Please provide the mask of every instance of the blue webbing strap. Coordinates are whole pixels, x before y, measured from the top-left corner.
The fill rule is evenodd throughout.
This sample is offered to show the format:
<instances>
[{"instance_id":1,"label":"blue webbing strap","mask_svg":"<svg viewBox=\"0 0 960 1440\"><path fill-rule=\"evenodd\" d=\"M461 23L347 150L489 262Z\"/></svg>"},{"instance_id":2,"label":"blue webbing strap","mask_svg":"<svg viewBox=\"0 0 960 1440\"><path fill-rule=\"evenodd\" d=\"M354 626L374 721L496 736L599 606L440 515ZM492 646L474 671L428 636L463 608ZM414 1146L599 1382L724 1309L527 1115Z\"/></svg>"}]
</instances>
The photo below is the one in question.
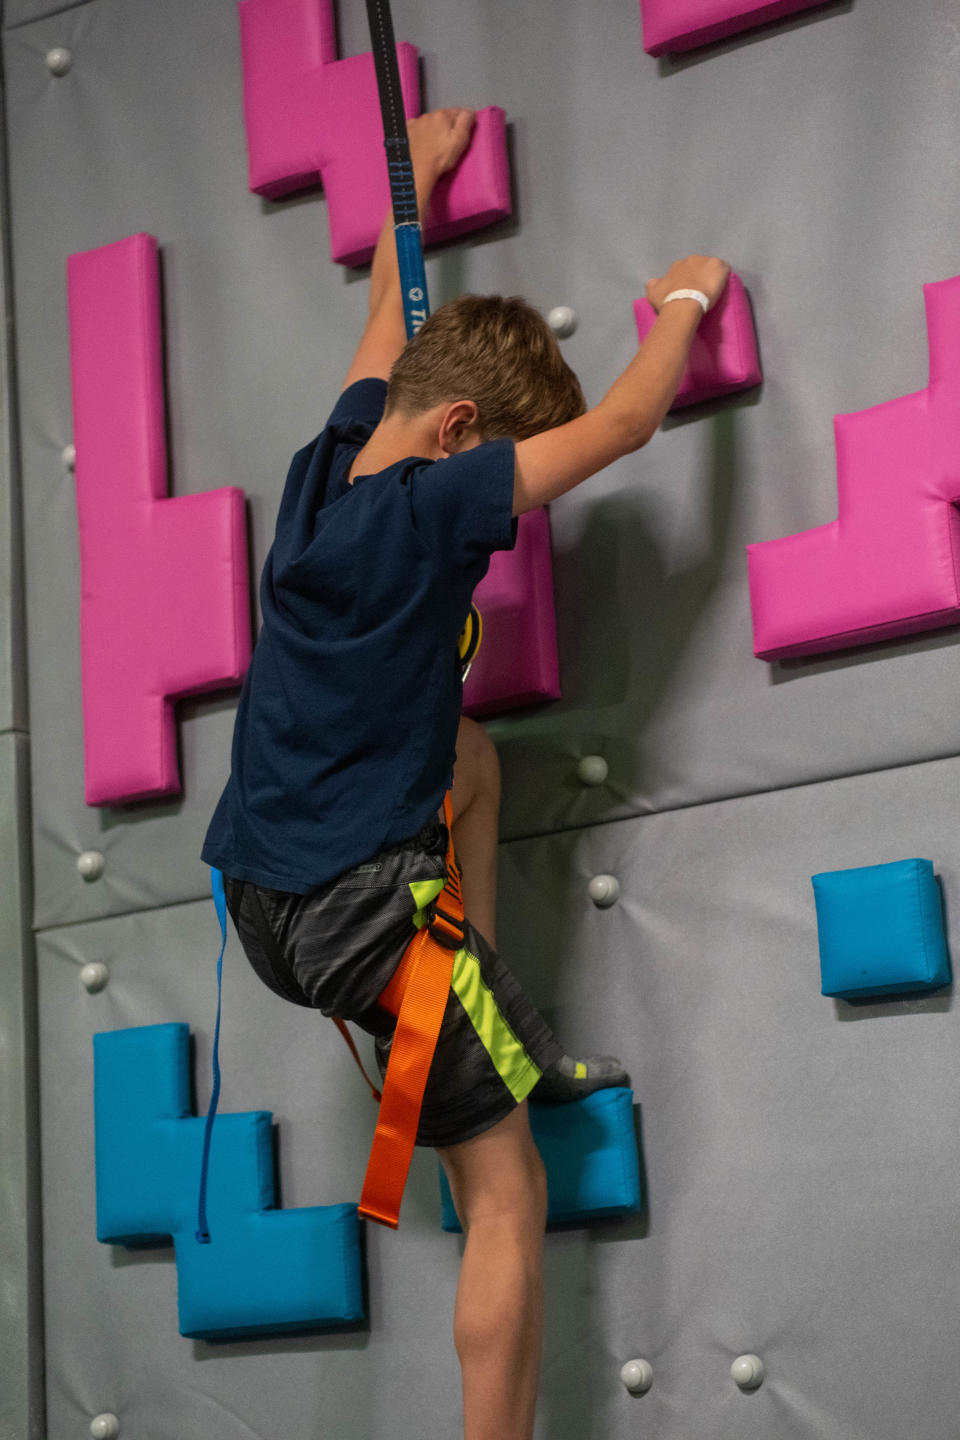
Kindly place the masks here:
<instances>
[{"instance_id":1,"label":"blue webbing strap","mask_svg":"<svg viewBox=\"0 0 960 1440\"><path fill-rule=\"evenodd\" d=\"M429 303L419 224L397 226L394 231L396 244L406 331L408 340L417 334L429 315Z\"/></svg>"},{"instance_id":2,"label":"blue webbing strap","mask_svg":"<svg viewBox=\"0 0 960 1440\"><path fill-rule=\"evenodd\" d=\"M213 896L221 930L222 940L217 969L218 979L218 1004L214 1039L213 1060L214 1084L204 1132L198 1212L198 1228L194 1235L199 1244L211 1244L211 1237L207 1226L206 1197L209 1156L213 1125L219 1098L221 1079L218 1053L221 1017L222 985L222 965L227 939L227 912L222 872L214 868L210 871Z\"/></svg>"},{"instance_id":3,"label":"blue webbing strap","mask_svg":"<svg viewBox=\"0 0 960 1440\"><path fill-rule=\"evenodd\" d=\"M408 340L417 333L429 314L429 306L414 175L410 152L389 0L366 0L382 117L405 325Z\"/></svg>"}]
</instances>

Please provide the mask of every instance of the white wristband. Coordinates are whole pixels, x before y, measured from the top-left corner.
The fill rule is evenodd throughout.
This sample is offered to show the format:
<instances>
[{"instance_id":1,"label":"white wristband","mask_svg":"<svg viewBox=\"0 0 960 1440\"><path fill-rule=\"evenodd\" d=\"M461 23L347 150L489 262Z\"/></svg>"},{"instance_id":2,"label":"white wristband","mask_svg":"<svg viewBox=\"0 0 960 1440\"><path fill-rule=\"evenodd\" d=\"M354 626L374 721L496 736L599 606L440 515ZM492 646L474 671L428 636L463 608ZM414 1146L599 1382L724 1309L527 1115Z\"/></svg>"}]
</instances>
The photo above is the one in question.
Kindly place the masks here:
<instances>
[{"instance_id":1,"label":"white wristband","mask_svg":"<svg viewBox=\"0 0 960 1440\"><path fill-rule=\"evenodd\" d=\"M662 304L681 299L689 299L696 300L702 307L704 314L706 314L710 307L710 302L708 298L704 293L694 289L679 289L668 294Z\"/></svg>"}]
</instances>

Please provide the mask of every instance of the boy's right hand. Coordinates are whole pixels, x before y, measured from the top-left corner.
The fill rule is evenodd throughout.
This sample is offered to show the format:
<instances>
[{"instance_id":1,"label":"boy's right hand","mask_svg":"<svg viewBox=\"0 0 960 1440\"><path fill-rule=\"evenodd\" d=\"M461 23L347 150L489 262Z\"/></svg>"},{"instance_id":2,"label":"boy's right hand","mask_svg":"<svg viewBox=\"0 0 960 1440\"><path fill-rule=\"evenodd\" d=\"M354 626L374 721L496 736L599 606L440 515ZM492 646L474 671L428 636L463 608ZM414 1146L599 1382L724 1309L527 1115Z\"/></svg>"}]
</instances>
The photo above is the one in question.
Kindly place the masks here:
<instances>
[{"instance_id":1,"label":"boy's right hand","mask_svg":"<svg viewBox=\"0 0 960 1440\"><path fill-rule=\"evenodd\" d=\"M646 298L658 314L667 296L677 289L695 289L706 295L711 308L722 295L731 272L731 266L718 258L693 255L673 263L665 276L650 280L646 287Z\"/></svg>"},{"instance_id":2,"label":"boy's right hand","mask_svg":"<svg viewBox=\"0 0 960 1440\"><path fill-rule=\"evenodd\" d=\"M469 145L476 117L475 110L464 108L447 108L427 113L407 121L411 157L417 178L437 178L455 166Z\"/></svg>"}]
</instances>

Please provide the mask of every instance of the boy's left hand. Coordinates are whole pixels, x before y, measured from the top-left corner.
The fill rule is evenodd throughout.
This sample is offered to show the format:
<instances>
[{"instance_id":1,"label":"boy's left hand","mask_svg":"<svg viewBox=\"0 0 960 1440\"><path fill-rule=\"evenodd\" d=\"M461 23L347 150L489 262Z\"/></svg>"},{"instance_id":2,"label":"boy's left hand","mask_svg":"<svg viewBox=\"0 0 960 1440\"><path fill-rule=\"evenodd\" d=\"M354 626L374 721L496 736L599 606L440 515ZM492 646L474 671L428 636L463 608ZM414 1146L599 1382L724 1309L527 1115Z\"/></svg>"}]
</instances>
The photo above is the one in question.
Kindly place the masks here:
<instances>
[{"instance_id":1,"label":"boy's left hand","mask_svg":"<svg viewBox=\"0 0 960 1440\"><path fill-rule=\"evenodd\" d=\"M435 178L453 169L469 145L476 116L475 110L464 108L447 108L431 112L407 121L410 149L415 175L418 179L430 176Z\"/></svg>"}]
</instances>

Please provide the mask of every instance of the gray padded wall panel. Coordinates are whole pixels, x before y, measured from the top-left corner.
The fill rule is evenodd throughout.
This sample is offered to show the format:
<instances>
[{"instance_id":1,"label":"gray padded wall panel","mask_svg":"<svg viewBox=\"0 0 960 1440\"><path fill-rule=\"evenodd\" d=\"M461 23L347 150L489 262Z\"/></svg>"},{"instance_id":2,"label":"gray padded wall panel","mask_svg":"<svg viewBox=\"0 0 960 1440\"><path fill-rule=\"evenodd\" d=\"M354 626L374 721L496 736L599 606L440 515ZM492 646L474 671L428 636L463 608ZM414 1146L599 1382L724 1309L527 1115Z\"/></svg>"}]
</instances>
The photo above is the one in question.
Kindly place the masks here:
<instances>
[{"instance_id":1,"label":"gray padded wall panel","mask_svg":"<svg viewBox=\"0 0 960 1440\"><path fill-rule=\"evenodd\" d=\"M811 871L920 854L934 859L948 897L960 884L956 821L960 760L740 799L502 847L502 928L508 960L572 1047L615 1049L628 1062L641 1105L650 1206L648 1219L553 1235L547 1241L548 1320L539 1429L541 1440L630 1440L640 1432L658 1440L941 1440L952 1432L959 1395L952 1357L960 1277L954 1230L960 1147L952 1099L960 1082L958 1019L950 994L854 1007L820 996ZM94 1241L91 1035L99 1029L180 1019L196 1032L199 1106L207 1105L214 1002L212 905L196 904L46 933L40 944L51 1440L81 1432L89 1414L116 1407L126 1428L154 1436L233 1435L363 1437L446 1440L456 1432L456 1375L448 1337L458 1243L439 1232L433 1160L418 1155L399 1235L370 1229L370 1335L211 1347L178 1339L173 1314L175 1283L171 1253L113 1250ZM231 938L225 965L223 1109L272 1108L279 1126L283 1201L290 1206L348 1199L359 1186L374 1111L330 1022L278 1000L258 982ZM741 1396L727 1373L734 1355L753 1349L765 1357L769 1377L758 1395ZM637 1354L654 1362L655 1388L632 1400L618 1382L620 1364ZM598 871L618 875L622 903L600 912L586 898L587 879ZM80 989L79 965L103 958L113 978L98 997ZM956 916L950 925L953 954L960 954Z\"/></svg>"},{"instance_id":2,"label":"gray padded wall panel","mask_svg":"<svg viewBox=\"0 0 960 1440\"><path fill-rule=\"evenodd\" d=\"M0 908L0 1277L0 1354L3 1358L3 1383L0 1387L0 1440L39 1440L45 1431L42 1317L42 1240L39 1218L40 1195L36 989L30 920L32 912L30 841L30 760L27 707L22 524L16 424L12 391L12 330L9 285L9 223L6 188L6 126L0 124L0 875L3 881Z\"/></svg>"},{"instance_id":3,"label":"gray padded wall panel","mask_svg":"<svg viewBox=\"0 0 960 1440\"><path fill-rule=\"evenodd\" d=\"M4 1382L0 1386L0 1440L40 1440L44 1435L43 1392L42 1237L39 1212L40 1199L36 983L30 928L29 837L29 743L25 733L0 733L0 873L3 887L0 908L0 1277L0 1352Z\"/></svg>"},{"instance_id":4,"label":"gray padded wall panel","mask_svg":"<svg viewBox=\"0 0 960 1440\"><path fill-rule=\"evenodd\" d=\"M429 263L435 301L464 287L524 291L541 306L571 302L582 320L566 351L596 399L633 352L632 302L647 275L692 247L729 253L751 289L768 379L762 392L674 424L648 448L553 507L563 703L496 726L506 773L504 836L528 834L949 754L956 746L956 631L790 668L752 659L743 545L832 519L836 509L831 416L922 387L927 376L920 282L954 273L957 184L952 148L952 86L943 46L953 8L943 0L908 10L890 0L832 5L672 66L643 56L634 0L608 5L602 26L584 0L499 13L407 0L397 30L424 49L429 102L502 103L512 120L518 219ZM227 769L233 698L195 700L181 711L185 798L132 813L89 811L83 802L76 611L78 590L73 489L59 456L71 433L63 272L68 253L149 228L164 246L174 494L237 482L251 494L254 566L259 573L288 456L318 429L345 370L364 315L366 285L329 262L322 197L269 206L246 193L237 30L233 2L97 0L6 35L28 508L32 690L36 700L37 923L48 926L201 895L206 881L195 854ZM592 750L609 755L610 785L587 796L571 779L576 757ZM108 854L107 879L90 888L73 878L74 853L92 845ZM72 48L76 63L61 81L49 76L42 57L52 43ZM345 49L363 45L363 16L343 7Z\"/></svg>"},{"instance_id":5,"label":"gray padded wall panel","mask_svg":"<svg viewBox=\"0 0 960 1440\"><path fill-rule=\"evenodd\" d=\"M27 729L26 648L25 637L22 510L16 425L12 411L12 298L10 294L9 220L6 187L6 137L4 124L0 130L2 153L0 160L0 289L0 314L3 318L3 333L0 339L0 732Z\"/></svg>"},{"instance_id":6,"label":"gray padded wall panel","mask_svg":"<svg viewBox=\"0 0 960 1440\"><path fill-rule=\"evenodd\" d=\"M0 492L0 733L26 729L27 723L22 560L19 497L14 495L10 481L12 471L8 416L2 412L0 419L0 468L4 479ZM5 364L0 359L0 406L6 411L9 383ZM5 298L0 295L0 313L8 313Z\"/></svg>"},{"instance_id":7,"label":"gray padded wall panel","mask_svg":"<svg viewBox=\"0 0 960 1440\"><path fill-rule=\"evenodd\" d=\"M197 1110L204 1114L210 1099L218 927L212 904L183 905L46 933L39 943L40 1000L46 1076L43 1115L51 1440L84 1432L91 1416L106 1410L119 1414L125 1434L231 1440L239 1435L327 1435L340 1437L388 1434L399 1406L426 1407L442 1434L455 1433L459 1399L449 1335L458 1242L439 1233L439 1197L432 1151L415 1157L399 1235L370 1226L367 1238L371 1325L369 1333L263 1340L224 1345L185 1340L176 1333L176 1273L172 1247L134 1251L97 1244L93 1160L92 1035L98 1031L177 1020L189 1023L195 1039ZM254 975L232 935L224 963L220 1112L272 1109L277 1130L281 1204L292 1207L358 1200L377 1111L332 1021L275 997ZM90 996L79 983L79 967L93 959L107 963L112 979L102 993ZM436 1355L437 1364L419 1370L423 1353ZM419 1398L411 1394L410 1375L416 1372ZM423 1277L430 1276L431 1298L427 1304ZM373 1048L361 1040L366 1060Z\"/></svg>"},{"instance_id":8,"label":"gray padded wall panel","mask_svg":"<svg viewBox=\"0 0 960 1440\"><path fill-rule=\"evenodd\" d=\"M853 1009L820 997L810 872L919 854L935 860L953 913L960 872L954 832L960 761L933 759L956 751L956 631L789 667L752 660L743 545L831 520L836 508L831 417L922 387L927 379L921 283L956 273L953 5L844 0L673 64L642 55L637 0L545 0L512 9L395 0L397 31L424 51L427 103L502 104L510 117L517 218L428 261L434 303L462 288L523 292L543 308L569 302L582 319L565 350L595 400L633 353L632 299L678 252L714 248L732 258L752 293L767 379L761 392L671 421L651 446L555 505L552 518L564 701L493 725L506 773L501 932L507 957L570 1046L622 1052L641 1100L651 1206L648 1219L549 1236L547 1338L538 1440L773 1440L942 1440L954 1431L957 1399L951 1343L960 1288L954 1245L956 1022L950 994ZM172 1250L128 1252L95 1242L91 1036L95 1030L186 1019L196 1035L198 1108L209 1100L217 932L198 846L226 773L235 694L202 698L180 708L183 799L102 813L83 805L74 488L59 455L71 436L64 271L68 253L149 229L163 247L172 494L236 483L249 493L254 571L260 572L289 455L322 425L363 323L367 284L330 263L322 197L270 205L246 193L235 0L94 0L74 8L17 0L6 5L5 68L11 147L19 396L23 413L41 1027L49 1440L82 1434L94 1413L115 1409L125 1432L177 1436L451 1440L460 1407L449 1329L458 1242L440 1234L433 1160L417 1158L400 1236L370 1233L370 1334L209 1347L177 1337ZM309 1205L357 1196L375 1112L329 1022L277 1000L255 979L232 938L226 962L222 1108L274 1110L284 1204ZM730 1359L749 1348L764 1354L770 1377L758 1395L741 1397L728 1377ZM634 1401L618 1385L619 1364L637 1354L655 1362L655 1389ZM601 913L585 897L590 875L617 873L624 900ZM574 777L579 756L593 751L610 760L608 784L588 792ZM366 48L363 6L341 0L343 50ZM90 846L107 854L105 880L85 886L73 863ZM92 997L78 983L87 960L110 966L109 988ZM71 74L55 81L43 61L54 44L74 51Z\"/></svg>"},{"instance_id":9,"label":"gray padded wall panel","mask_svg":"<svg viewBox=\"0 0 960 1440\"><path fill-rule=\"evenodd\" d=\"M246 191L236 24L231 7L179 7L147 7L138 26L128 25L129 8L90 5L13 33L6 43L12 79L11 111L48 133L35 158L14 145L25 204L17 221L17 271L36 276L19 294L29 537L32 683L43 769L56 760L58 799L52 812L37 798L38 923L47 924L201 894L207 879L197 857L204 827L228 770L234 700L216 697L188 703L180 729L185 800L117 812L91 810L83 802L77 607L79 588L73 482L59 455L71 435L64 271L66 254L145 228L162 240L173 491L180 494L235 482L250 491L254 531L264 538L289 458L288 443L273 451L258 422L249 425L249 400L268 374L311 376L307 384L270 387L286 433L309 438L320 426L313 375L322 370L324 336L336 329L361 323L363 295L330 270L335 289L329 304L308 319L306 293L293 284L281 298L262 282L276 264L288 277L323 268L325 218L322 204L285 206L269 224L262 203ZM100 887L85 887L72 868L77 852L101 848L108 856L108 876ZM122 75L138 98L139 125L122 124L119 97L103 76ZM48 75L42 56L54 42L74 51L75 68L59 82ZM102 151L82 137L89 133L108 138L117 151L106 168ZM173 138L165 121L168 107L183 118L183 130ZM191 182L181 166L202 152L207 158ZM166 76L163 87L142 84L147 64ZM73 698L64 717L55 697L64 692ZM46 197L35 191L38 168L45 174ZM202 328L191 322L199 306L208 314ZM109 199L98 192L106 175ZM57 224L49 224L54 194Z\"/></svg>"},{"instance_id":10,"label":"gray padded wall panel","mask_svg":"<svg viewBox=\"0 0 960 1440\"><path fill-rule=\"evenodd\" d=\"M855 1007L821 997L811 875L814 870L920 855L933 857L949 898L960 880L956 825L960 762L951 761L669 813L581 833L503 846L501 891L510 961L548 1005L563 1038L578 1050L609 1047L627 1062L640 1100L650 1201L649 1232L623 1244L580 1241L564 1314L555 1313L545 1360L542 1435L720 1440L894 1440L906 1434L941 1440L954 1429L958 1390L950 1353L960 1286L955 1240L955 1199L960 1153L951 1097L957 1078L957 1013L950 994ZM765 1357L769 1378L756 1396L740 1396L728 1375L733 1357L748 1350ZM648 1396L631 1401L617 1385L618 1365L635 1354L652 1360L656 1379ZM590 875L617 874L624 898L613 910L597 911L585 897ZM954 913L950 929L955 956L960 935Z\"/></svg>"}]
</instances>

